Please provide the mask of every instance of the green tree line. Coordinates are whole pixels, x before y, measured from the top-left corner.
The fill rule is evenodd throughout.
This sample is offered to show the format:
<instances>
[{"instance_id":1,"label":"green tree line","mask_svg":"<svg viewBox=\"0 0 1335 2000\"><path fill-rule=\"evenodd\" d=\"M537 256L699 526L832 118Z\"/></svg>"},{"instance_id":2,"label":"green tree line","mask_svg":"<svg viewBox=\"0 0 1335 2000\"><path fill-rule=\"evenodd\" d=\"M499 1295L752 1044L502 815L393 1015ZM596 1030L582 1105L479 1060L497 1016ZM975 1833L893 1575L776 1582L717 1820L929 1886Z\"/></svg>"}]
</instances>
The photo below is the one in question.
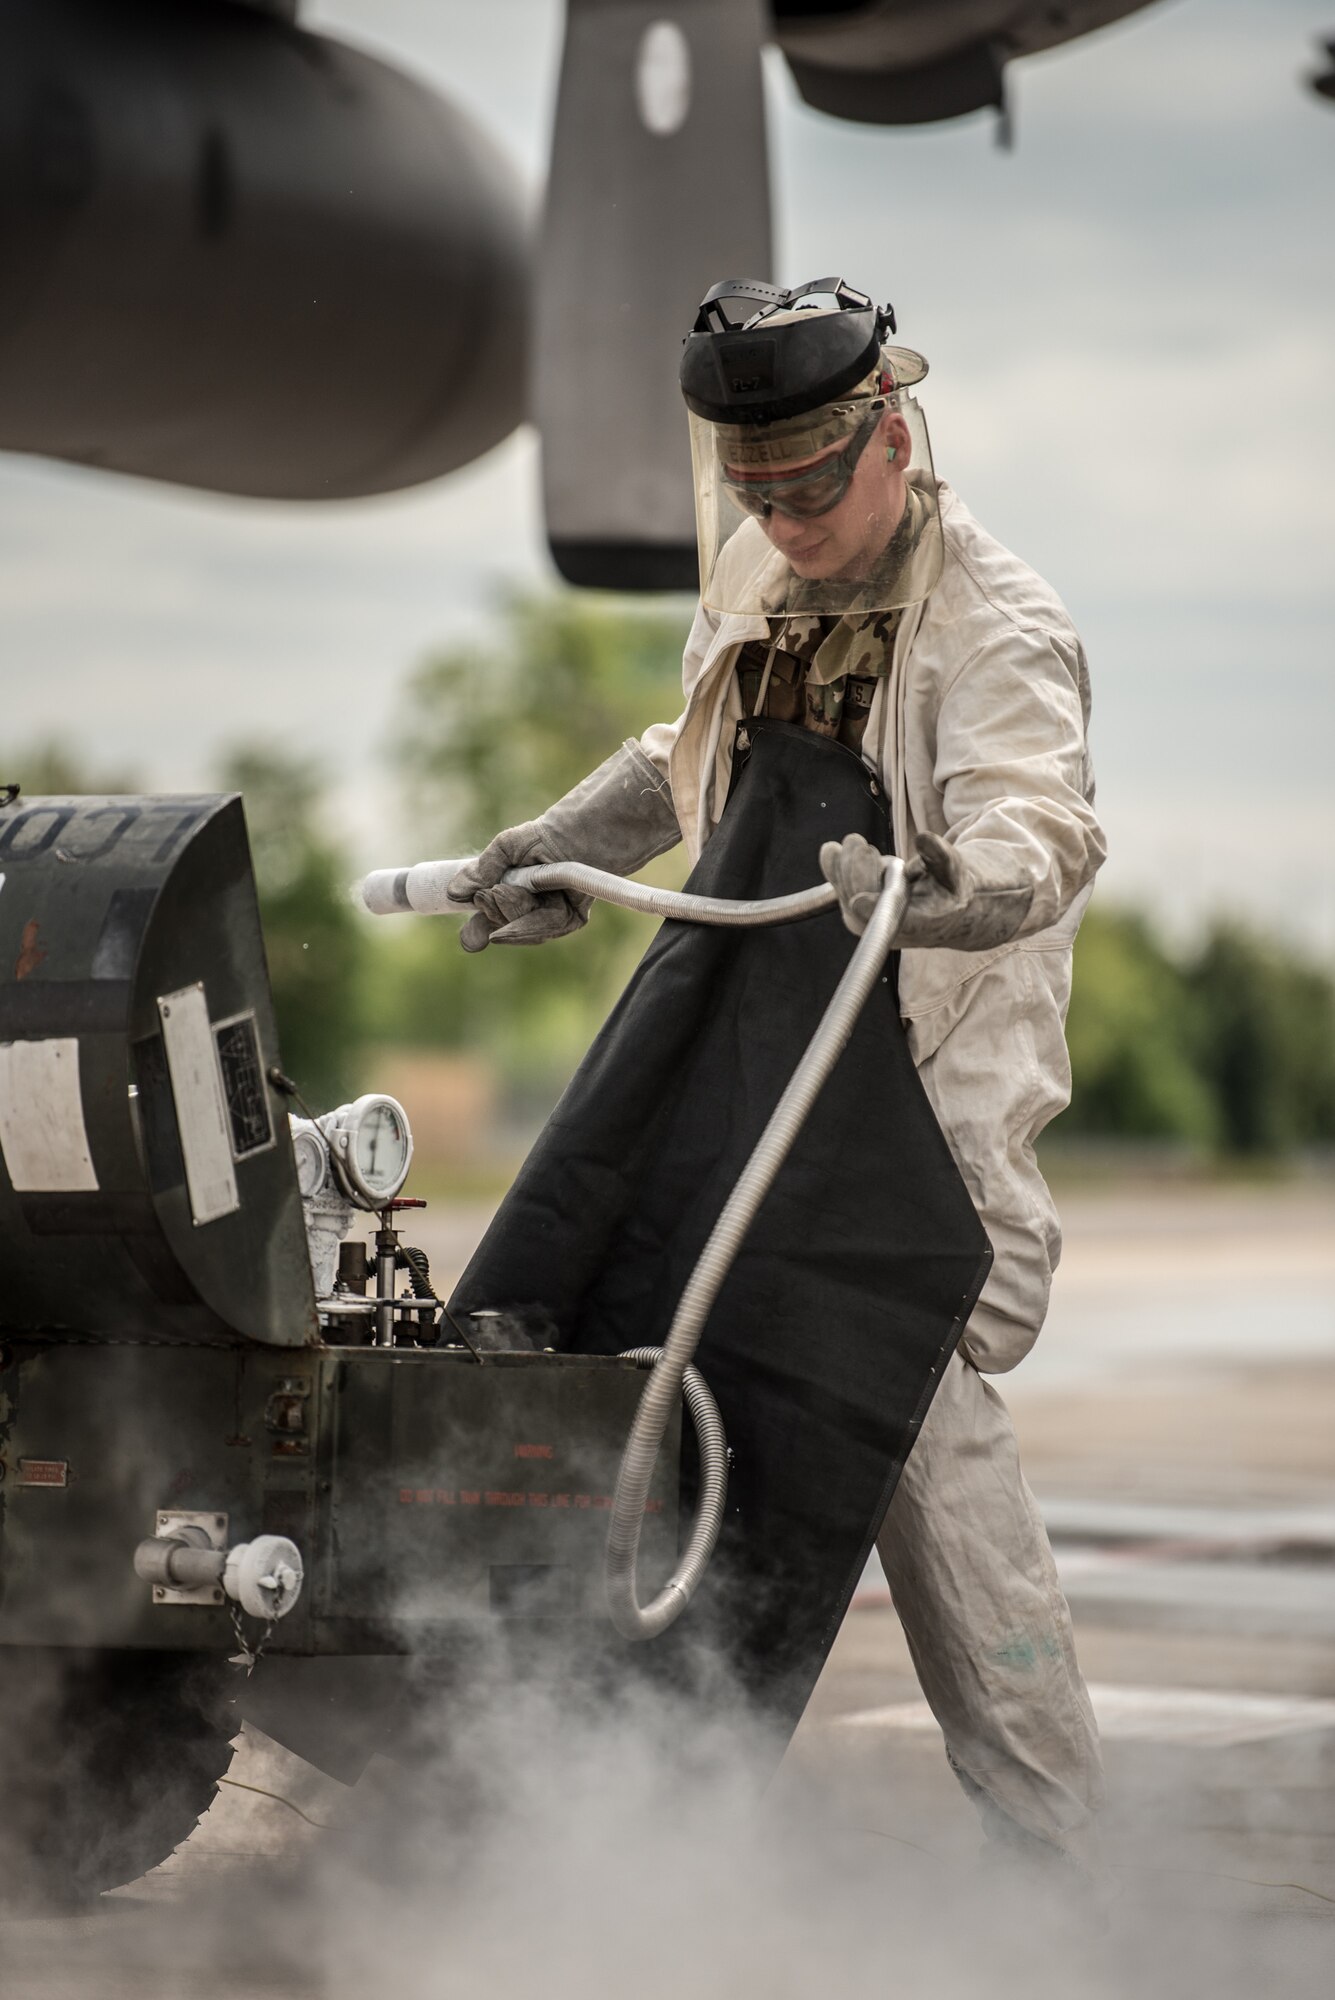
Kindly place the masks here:
<instances>
[{"instance_id":1,"label":"green tree line","mask_svg":"<svg viewBox=\"0 0 1335 2000\"><path fill-rule=\"evenodd\" d=\"M219 764L219 783L244 793L285 1064L312 1103L334 1103L350 1086L366 1048L391 1044L475 1052L490 1059L515 1095L549 1098L578 1060L648 942L648 926L628 913L598 905L587 928L552 948L462 954L452 922L372 920L355 910L346 890L352 867L328 822L315 765L254 745L235 748ZM1209 1156L1271 1157L1335 1142L1335 985L1328 971L1289 945L1223 918L1193 948L1170 947L1143 915L1095 900L1078 936L1068 1033L1074 1081L1072 1105L1055 1130L1063 1137L1173 1142ZM647 607L571 594L516 597L504 606L490 643L451 647L421 666L400 696L393 738L384 745L404 808L394 839L412 856L474 851L498 829L539 813L626 738L677 712L686 611L675 601ZM57 747L6 760L0 776L21 778L25 792L135 789L129 775L85 772ZM680 850L652 865L649 879L679 884L684 872Z\"/></svg>"},{"instance_id":2,"label":"green tree line","mask_svg":"<svg viewBox=\"0 0 1335 2000\"><path fill-rule=\"evenodd\" d=\"M1058 1129L1063 1135L1175 1141L1215 1155L1265 1157L1335 1142L1335 986L1327 972L1291 948L1231 919L1218 919L1191 951L1172 951L1138 912L1099 906L1096 898L1078 934L1068 1032L1073 1078L1072 1102Z\"/></svg>"}]
</instances>

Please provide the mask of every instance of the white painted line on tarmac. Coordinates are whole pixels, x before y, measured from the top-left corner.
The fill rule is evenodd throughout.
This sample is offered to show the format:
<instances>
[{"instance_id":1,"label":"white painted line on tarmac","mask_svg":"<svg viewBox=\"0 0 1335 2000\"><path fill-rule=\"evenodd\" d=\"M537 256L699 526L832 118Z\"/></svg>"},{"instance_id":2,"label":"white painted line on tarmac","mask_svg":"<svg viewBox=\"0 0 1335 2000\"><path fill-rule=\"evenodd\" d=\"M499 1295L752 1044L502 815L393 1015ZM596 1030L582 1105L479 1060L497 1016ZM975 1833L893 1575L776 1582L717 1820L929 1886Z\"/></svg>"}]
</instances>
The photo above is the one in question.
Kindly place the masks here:
<instances>
[{"instance_id":1,"label":"white painted line on tarmac","mask_svg":"<svg viewBox=\"0 0 1335 2000\"><path fill-rule=\"evenodd\" d=\"M1107 1740L1142 1741L1205 1747L1225 1747L1307 1732L1335 1731L1335 1700L1188 1688L1142 1687L1094 1683L1088 1687L1101 1734ZM836 1726L899 1733L937 1732L937 1725L925 1701L909 1700L836 1717Z\"/></svg>"},{"instance_id":2,"label":"white painted line on tarmac","mask_svg":"<svg viewBox=\"0 0 1335 2000\"><path fill-rule=\"evenodd\" d=\"M1203 1552L1238 1553L1253 1547L1261 1557L1277 1545L1322 1556L1335 1548L1335 1505L1246 1506L1169 1504L1055 1497L1046 1497L1039 1503L1052 1542L1077 1542L1145 1544L1175 1542L1198 1545Z\"/></svg>"}]
</instances>

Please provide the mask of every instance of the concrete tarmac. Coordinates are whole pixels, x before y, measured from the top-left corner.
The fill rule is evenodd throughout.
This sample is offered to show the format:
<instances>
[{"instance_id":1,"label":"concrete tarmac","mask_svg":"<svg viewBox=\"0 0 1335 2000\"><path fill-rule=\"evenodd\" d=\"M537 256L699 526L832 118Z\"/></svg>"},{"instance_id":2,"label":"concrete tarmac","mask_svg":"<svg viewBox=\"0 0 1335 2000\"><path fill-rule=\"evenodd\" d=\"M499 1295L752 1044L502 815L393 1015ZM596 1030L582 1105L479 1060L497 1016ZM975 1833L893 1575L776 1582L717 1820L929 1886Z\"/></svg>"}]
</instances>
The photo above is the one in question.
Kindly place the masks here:
<instances>
[{"instance_id":1,"label":"concrete tarmac","mask_svg":"<svg viewBox=\"0 0 1335 2000\"><path fill-rule=\"evenodd\" d=\"M978 1864L979 1834L919 1693L883 1580L869 1571L762 1815L752 1826L720 1791L684 1853L585 1786L580 1812L616 1824L615 1852L591 1837L567 1797L532 1801L505 1854L457 1862L427 1892L400 1849L375 1893L328 1868L377 1779L348 1791L258 1735L245 1736L220 1799L179 1853L149 1877L83 1911L0 1921L2 2000L278 2000L384 1992L406 2000L680 1993L734 1999L930 1991L933 2000L1266 1994L1312 2000L1335 1991L1335 1212L1329 1184L1262 1187L1156 1187L1064 1200L1067 1247L1048 1327L1032 1357L1001 1387L1016 1415L1030 1481L1047 1513L1105 1743L1109 1788L1104 1847L1117 1894L1103 1927ZM460 1268L486 1218L481 1210L430 1219L434 1275Z\"/></svg>"}]
</instances>

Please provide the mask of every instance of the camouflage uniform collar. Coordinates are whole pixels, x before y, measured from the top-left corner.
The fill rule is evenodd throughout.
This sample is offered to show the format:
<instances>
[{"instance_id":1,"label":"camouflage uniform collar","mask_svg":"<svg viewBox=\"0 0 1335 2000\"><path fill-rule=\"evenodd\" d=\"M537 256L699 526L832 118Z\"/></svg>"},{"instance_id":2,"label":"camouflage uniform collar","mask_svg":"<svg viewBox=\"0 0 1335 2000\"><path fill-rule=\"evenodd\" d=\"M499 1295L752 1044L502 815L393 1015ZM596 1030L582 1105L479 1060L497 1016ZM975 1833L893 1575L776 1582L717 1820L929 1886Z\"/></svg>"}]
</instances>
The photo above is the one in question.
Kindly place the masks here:
<instances>
[{"instance_id":1,"label":"camouflage uniform collar","mask_svg":"<svg viewBox=\"0 0 1335 2000\"><path fill-rule=\"evenodd\" d=\"M806 681L817 686L830 686L849 675L878 678L889 670L895 634L904 616L901 607L890 610L847 615L832 622L809 613L769 619L770 639L778 647L804 661Z\"/></svg>"},{"instance_id":2,"label":"camouflage uniform collar","mask_svg":"<svg viewBox=\"0 0 1335 2000\"><path fill-rule=\"evenodd\" d=\"M861 677L880 677L889 671L895 634L903 617L902 608L843 617L820 645L808 670L808 679L817 685L829 685L850 675Z\"/></svg>"}]
</instances>

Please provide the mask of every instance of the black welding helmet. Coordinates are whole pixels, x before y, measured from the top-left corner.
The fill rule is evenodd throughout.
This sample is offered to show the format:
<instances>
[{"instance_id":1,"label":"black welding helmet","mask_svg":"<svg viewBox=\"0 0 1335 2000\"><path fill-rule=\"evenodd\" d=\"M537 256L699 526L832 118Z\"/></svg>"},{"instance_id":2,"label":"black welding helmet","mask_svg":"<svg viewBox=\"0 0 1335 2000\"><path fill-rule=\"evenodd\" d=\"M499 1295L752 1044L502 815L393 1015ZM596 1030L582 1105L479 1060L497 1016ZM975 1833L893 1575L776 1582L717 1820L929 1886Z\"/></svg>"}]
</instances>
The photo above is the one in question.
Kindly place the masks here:
<instances>
[{"instance_id":1,"label":"black welding helmet","mask_svg":"<svg viewBox=\"0 0 1335 2000\"><path fill-rule=\"evenodd\" d=\"M942 541L929 438L921 410L907 390L928 372L921 354L887 343L895 315L837 279L828 277L786 291L758 281L726 279L707 293L684 345L680 378L690 420L702 597L710 610L751 615L872 613L916 602L928 595L941 571Z\"/></svg>"}]
</instances>

